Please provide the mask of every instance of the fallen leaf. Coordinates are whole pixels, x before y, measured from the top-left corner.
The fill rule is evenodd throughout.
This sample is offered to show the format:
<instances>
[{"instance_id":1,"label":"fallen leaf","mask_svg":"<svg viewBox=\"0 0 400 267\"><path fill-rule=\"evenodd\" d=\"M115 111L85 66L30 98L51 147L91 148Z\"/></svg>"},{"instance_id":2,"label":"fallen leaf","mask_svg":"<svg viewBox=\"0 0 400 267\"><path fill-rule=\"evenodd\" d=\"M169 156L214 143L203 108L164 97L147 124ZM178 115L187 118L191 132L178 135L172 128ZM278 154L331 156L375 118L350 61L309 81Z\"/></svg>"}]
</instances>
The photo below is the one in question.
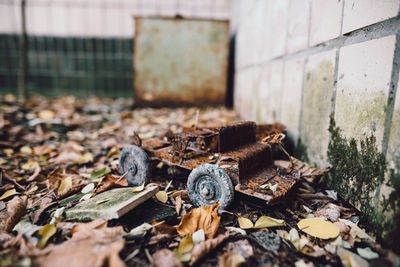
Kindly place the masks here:
<instances>
[{"instance_id":1,"label":"fallen leaf","mask_svg":"<svg viewBox=\"0 0 400 267\"><path fill-rule=\"evenodd\" d=\"M37 245L38 248L44 248L46 245L48 240L56 233L57 229L55 225L53 224L46 224L40 229L38 233L41 237L41 238Z\"/></svg>"},{"instance_id":2,"label":"fallen leaf","mask_svg":"<svg viewBox=\"0 0 400 267\"><path fill-rule=\"evenodd\" d=\"M159 191L155 196L157 200L163 203L166 203L168 200L168 196L166 192L164 191Z\"/></svg>"},{"instance_id":3,"label":"fallen leaf","mask_svg":"<svg viewBox=\"0 0 400 267\"><path fill-rule=\"evenodd\" d=\"M125 177L121 178L121 177L110 174L107 174L97 185L96 189L95 190L95 194L99 194L100 193L108 190L114 188L120 187L124 187L129 186Z\"/></svg>"},{"instance_id":4,"label":"fallen leaf","mask_svg":"<svg viewBox=\"0 0 400 267\"><path fill-rule=\"evenodd\" d=\"M37 263L42 267L65 266L83 266L100 267L104 266L115 267L119 267L126 266L124 262L120 259L119 254L124 247L125 242L122 236L124 232L122 226L114 227L107 227L107 221L101 220L96 220L88 223L79 223L74 226L71 232L72 233L72 237L64 242L47 248L48 254L37 258Z\"/></svg>"},{"instance_id":5,"label":"fallen leaf","mask_svg":"<svg viewBox=\"0 0 400 267\"><path fill-rule=\"evenodd\" d=\"M292 228L289 232L284 234L284 238L292 243L294 247L298 250L300 250L308 243L308 239L304 238L300 238L300 237L297 230L294 228Z\"/></svg>"},{"instance_id":6,"label":"fallen leaf","mask_svg":"<svg viewBox=\"0 0 400 267\"><path fill-rule=\"evenodd\" d=\"M181 255L185 254L189 252L193 249L194 245L193 240L191 235L187 235L186 237L182 239L178 247L178 251Z\"/></svg>"},{"instance_id":7,"label":"fallen leaf","mask_svg":"<svg viewBox=\"0 0 400 267\"><path fill-rule=\"evenodd\" d=\"M153 226L148 223L144 223L132 229L129 233L129 235L133 235L133 236L137 235L141 235L144 236L148 230L152 229Z\"/></svg>"},{"instance_id":8,"label":"fallen leaf","mask_svg":"<svg viewBox=\"0 0 400 267\"><path fill-rule=\"evenodd\" d=\"M340 232L338 227L332 223L330 222L315 218L311 218L307 219L303 219L299 221L297 225L299 229L306 233L310 235L321 239L325 239L336 238L339 234Z\"/></svg>"},{"instance_id":9,"label":"fallen leaf","mask_svg":"<svg viewBox=\"0 0 400 267\"><path fill-rule=\"evenodd\" d=\"M20 152L26 154L32 154L32 149L28 146L24 146L20 148Z\"/></svg>"},{"instance_id":10,"label":"fallen leaf","mask_svg":"<svg viewBox=\"0 0 400 267\"><path fill-rule=\"evenodd\" d=\"M38 115L39 118L45 120L54 119L55 117L55 112L51 110L43 110L39 112Z\"/></svg>"},{"instance_id":11,"label":"fallen leaf","mask_svg":"<svg viewBox=\"0 0 400 267\"><path fill-rule=\"evenodd\" d=\"M316 217L322 217L329 220L333 222L336 222L339 218L341 213L340 208L342 208L332 203L328 203L327 205L320 209L315 212L314 215Z\"/></svg>"},{"instance_id":12,"label":"fallen leaf","mask_svg":"<svg viewBox=\"0 0 400 267\"><path fill-rule=\"evenodd\" d=\"M28 171L36 169L39 165L40 164L36 161L29 160L29 161L21 166L22 169Z\"/></svg>"},{"instance_id":13,"label":"fallen leaf","mask_svg":"<svg viewBox=\"0 0 400 267\"><path fill-rule=\"evenodd\" d=\"M109 201L109 199L103 199L98 201L97 200L96 205L98 205Z\"/></svg>"},{"instance_id":14,"label":"fallen leaf","mask_svg":"<svg viewBox=\"0 0 400 267\"><path fill-rule=\"evenodd\" d=\"M92 193L90 193L83 195L79 200L79 202L85 201L91 198L93 195Z\"/></svg>"},{"instance_id":15,"label":"fallen leaf","mask_svg":"<svg viewBox=\"0 0 400 267\"><path fill-rule=\"evenodd\" d=\"M99 179L103 177L111 172L111 170L105 167L101 169L96 171L92 172L90 176L90 179L93 180Z\"/></svg>"},{"instance_id":16,"label":"fallen leaf","mask_svg":"<svg viewBox=\"0 0 400 267\"><path fill-rule=\"evenodd\" d=\"M349 226L350 226L351 230L350 229L350 234L354 237L358 236L360 238L365 238L374 241L376 241L370 236L362 229L356 224L348 220L344 219L339 219L339 221L344 223Z\"/></svg>"},{"instance_id":17,"label":"fallen leaf","mask_svg":"<svg viewBox=\"0 0 400 267\"><path fill-rule=\"evenodd\" d=\"M187 234L191 234L203 228L205 235L209 238L213 238L218 230L220 221L220 216L218 215L219 203L216 203L212 206L201 207L193 209L188 213L184 215L180 223L177 228L179 235L183 236Z\"/></svg>"},{"instance_id":18,"label":"fallen leaf","mask_svg":"<svg viewBox=\"0 0 400 267\"><path fill-rule=\"evenodd\" d=\"M197 261L206 255L214 249L226 239L229 237L229 233L227 231L225 234L221 234L216 237L212 239L209 239L201 243L194 246L192 250L192 252L191 259L189 264L192 265L196 263Z\"/></svg>"},{"instance_id":19,"label":"fallen leaf","mask_svg":"<svg viewBox=\"0 0 400 267\"><path fill-rule=\"evenodd\" d=\"M242 229L250 229L254 228L254 224L253 223L250 219L242 217L239 217L238 219L239 227Z\"/></svg>"},{"instance_id":20,"label":"fallen leaf","mask_svg":"<svg viewBox=\"0 0 400 267\"><path fill-rule=\"evenodd\" d=\"M66 177L68 178L63 179L57 191L58 196L59 195L62 195L69 190L72 186L72 177L70 176Z\"/></svg>"},{"instance_id":21,"label":"fallen leaf","mask_svg":"<svg viewBox=\"0 0 400 267\"><path fill-rule=\"evenodd\" d=\"M144 182L142 185L134 187L132 187L132 192L139 192L143 191L145 187L144 184Z\"/></svg>"},{"instance_id":22,"label":"fallen leaf","mask_svg":"<svg viewBox=\"0 0 400 267\"><path fill-rule=\"evenodd\" d=\"M90 183L87 185L83 188L82 187L81 193L86 194L93 191L95 189L95 185L94 183Z\"/></svg>"},{"instance_id":23,"label":"fallen leaf","mask_svg":"<svg viewBox=\"0 0 400 267\"><path fill-rule=\"evenodd\" d=\"M93 162L94 158L93 154L89 152L86 152L86 153L74 161L73 160L73 164L81 164L91 162Z\"/></svg>"},{"instance_id":24,"label":"fallen leaf","mask_svg":"<svg viewBox=\"0 0 400 267\"><path fill-rule=\"evenodd\" d=\"M17 189L11 189L9 190L4 193L3 194L0 198L0 201L5 199L9 197L14 195L19 194L16 190Z\"/></svg>"},{"instance_id":25,"label":"fallen leaf","mask_svg":"<svg viewBox=\"0 0 400 267\"><path fill-rule=\"evenodd\" d=\"M4 227L5 231L10 232L11 232L14 227L20 220L25 213L26 211L27 201L27 197L25 196L16 196L6 204L6 209L1 212L0 215L3 227Z\"/></svg>"},{"instance_id":26,"label":"fallen leaf","mask_svg":"<svg viewBox=\"0 0 400 267\"><path fill-rule=\"evenodd\" d=\"M153 266L158 267L181 267L183 266L181 262L175 256L174 252L168 249L162 249L157 251L152 255L153 265Z\"/></svg>"},{"instance_id":27,"label":"fallen leaf","mask_svg":"<svg viewBox=\"0 0 400 267\"><path fill-rule=\"evenodd\" d=\"M280 219L276 219L268 216L261 216L255 223L254 228L259 228L272 227L283 226L285 225L285 221Z\"/></svg>"},{"instance_id":28,"label":"fallen leaf","mask_svg":"<svg viewBox=\"0 0 400 267\"><path fill-rule=\"evenodd\" d=\"M205 236L204 231L205 230L201 229L193 233L192 238L194 244L198 244L204 241L205 240Z\"/></svg>"},{"instance_id":29,"label":"fallen leaf","mask_svg":"<svg viewBox=\"0 0 400 267\"><path fill-rule=\"evenodd\" d=\"M236 252L227 252L222 255L221 256L219 260L219 266L226 267L237 267L241 265L241 264L245 262L245 260L242 255Z\"/></svg>"}]
</instances>

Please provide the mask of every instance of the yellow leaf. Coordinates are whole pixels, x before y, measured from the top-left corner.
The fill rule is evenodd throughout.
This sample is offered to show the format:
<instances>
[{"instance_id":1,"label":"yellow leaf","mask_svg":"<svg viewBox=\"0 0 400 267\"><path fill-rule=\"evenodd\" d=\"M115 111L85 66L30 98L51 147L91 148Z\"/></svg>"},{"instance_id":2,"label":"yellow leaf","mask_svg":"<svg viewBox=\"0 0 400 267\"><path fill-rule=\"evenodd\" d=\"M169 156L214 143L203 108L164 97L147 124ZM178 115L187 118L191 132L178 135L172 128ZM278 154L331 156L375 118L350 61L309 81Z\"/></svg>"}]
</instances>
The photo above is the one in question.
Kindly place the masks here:
<instances>
[{"instance_id":1,"label":"yellow leaf","mask_svg":"<svg viewBox=\"0 0 400 267\"><path fill-rule=\"evenodd\" d=\"M28 192L27 190L25 194L28 195L32 194L38 190L39 189L38 186L35 185L35 186L28 190Z\"/></svg>"},{"instance_id":2,"label":"yellow leaf","mask_svg":"<svg viewBox=\"0 0 400 267\"><path fill-rule=\"evenodd\" d=\"M181 241L178 248L178 251L181 255L189 252L193 249L194 245L193 242L192 237L190 234L183 239Z\"/></svg>"},{"instance_id":3,"label":"yellow leaf","mask_svg":"<svg viewBox=\"0 0 400 267\"><path fill-rule=\"evenodd\" d=\"M13 195L20 194L15 190L17 189L11 189L7 191L0 197L0 200L2 200L7 198Z\"/></svg>"},{"instance_id":4,"label":"yellow leaf","mask_svg":"<svg viewBox=\"0 0 400 267\"><path fill-rule=\"evenodd\" d=\"M74 164L78 163L82 163L93 162L94 158L92 153L88 152L86 153L82 156L73 162Z\"/></svg>"},{"instance_id":5,"label":"yellow leaf","mask_svg":"<svg viewBox=\"0 0 400 267\"><path fill-rule=\"evenodd\" d=\"M315 237L322 239L326 239L335 238L339 235L340 231L338 227L332 223L330 222L315 218L310 218L306 219L303 219L299 221L297 225L299 229L308 234Z\"/></svg>"},{"instance_id":6,"label":"yellow leaf","mask_svg":"<svg viewBox=\"0 0 400 267\"><path fill-rule=\"evenodd\" d=\"M20 148L20 152L26 154L32 154L32 149L28 146L24 146Z\"/></svg>"},{"instance_id":7,"label":"yellow leaf","mask_svg":"<svg viewBox=\"0 0 400 267\"><path fill-rule=\"evenodd\" d=\"M2 150L4 151L3 152L9 157L14 153L14 150L11 148L6 148Z\"/></svg>"},{"instance_id":8,"label":"yellow leaf","mask_svg":"<svg viewBox=\"0 0 400 267\"><path fill-rule=\"evenodd\" d=\"M53 224L47 224L44 226L38 231L40 232L38 232L41 237L41 238L37 245L38 248L44 248L46 245L49 238L50 238L56 233L57 229L55 225Z\"/></svg>"},{"instance_id":9,"label":"yellow leaf","mask_svg":"<svg viewBox=\"0 0 400 267\"><path fill-rule=\"evenodd\" d=\"M156 195L157 200L163 203L166 203L168 200L168 196L166 192L164 191L159 191Z\"/></svg>"},{"instance_id":10,"label":"yellow leaf","mask_svg":"<svg viewBox=\"0 0 400 267\"><path fill-rule=\"evenodd\" d=\"M132 188L132 192L140 192L144 190L144 182L142 185L138 186Z\"/></svg>"},{"instance_id":11,"label":"yellow leaf","mask_svg":"<svg viewBox=\"0 0 400 267\"><path fill-rule=\"evenodd\" d=\"M35 168L39 166L39 164L37 161L33 161L29 160L29 161L21 166L23 170L32 170L37 169Z\"/></svg>"},{"instance_id":12,"label":"yellow leaf","mask_svg":"<svg viewBox=\"0 0 400 267\"><path fill-rule=\"evenodd\" d=\"M109 201L109 199L103 199L98 201L97 200L96 205L98 205Z\"/></svg>"},{"instance_id":13,"label":"yellow leaf","mask_svg":"<svg viewBox=\"0 0 400 267\"><path fill-rule=\"evenodd\" d=\"M247 219L249 218L239 217L238 220L239 225L241 229L250 229L254 227L254 225L251 220Z\"/></svg>"},{"instance_id":14,"label":"yellow leaf","mask_svg":"<svg viewBox=\"0 0 400 267\"><path fill-rule=\"evenodd\" d=\"M285 221L280 219L276 219L268 216L261 216L255 223L254 228L259 228L272 227L283 226L285 225Z\"/></svg>"},{"instance_id":15,"label":"yellow leaf","mask_svg":"<svg viewBox=\"0 0 400 267\"><path fill-rule=\"evenodd\" d=\"M39 112L38 117L41 119L45 120L50 119L54 119L55 117L55 112L51 110L43 110Z\"/></svg>"},{"instance_id":16,"label":"yellow leaf","mask_svg":"<svg viewBox=\"0 0 400 267\"><path fill-rule=\"evenodd\" d=\"M66 177L68 178L63 179L63 180L60 185L57 192L59 196L62 192L64 192L70 188L71 186L72 188L72 180L71 176Z\"/></svg>"},{"instance_id":17,"label":"yellow leaf","mask_svg":"<svg viewBox=\"0 0 400 267\"><path fill-rule=\"evenodd\" d=\"M180 260L179 261L183 262L187 262L191 260L191 254L190 252L183 254L179 253L179 252L178 248L175 248L173 252L174 252L176 258Z\"/></svg>"}]
</instances>

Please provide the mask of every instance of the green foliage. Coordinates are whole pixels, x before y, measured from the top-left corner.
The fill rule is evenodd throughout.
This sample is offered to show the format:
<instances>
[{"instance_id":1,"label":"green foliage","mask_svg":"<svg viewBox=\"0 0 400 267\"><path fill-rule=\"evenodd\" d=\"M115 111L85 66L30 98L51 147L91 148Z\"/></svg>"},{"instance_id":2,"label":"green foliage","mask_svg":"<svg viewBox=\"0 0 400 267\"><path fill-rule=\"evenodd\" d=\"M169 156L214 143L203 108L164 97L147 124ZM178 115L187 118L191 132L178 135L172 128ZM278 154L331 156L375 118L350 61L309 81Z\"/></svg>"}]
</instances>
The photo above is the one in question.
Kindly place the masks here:
<instances>
[{"instance_id":1,"label":"green foliage","mask_svg":"<svg viewBox=\"0 0 400 267\"><path fill-rule=\"evenodd\" d=\"M331 136L328 148L328 159L332 166L332 170L327 180L328 186L337 190L340 196L349 201L360 209L368 223L372 225L376 234L382 232L382 219L381 212L376 212L375 193L379 185L383 185L386 167L386 161L384 155L376 148L376 140L373 134L358 142L353 137L349 140L342 136L338 127L337 128L332 117L329 129Z\"/></svg>"}]
</instances>

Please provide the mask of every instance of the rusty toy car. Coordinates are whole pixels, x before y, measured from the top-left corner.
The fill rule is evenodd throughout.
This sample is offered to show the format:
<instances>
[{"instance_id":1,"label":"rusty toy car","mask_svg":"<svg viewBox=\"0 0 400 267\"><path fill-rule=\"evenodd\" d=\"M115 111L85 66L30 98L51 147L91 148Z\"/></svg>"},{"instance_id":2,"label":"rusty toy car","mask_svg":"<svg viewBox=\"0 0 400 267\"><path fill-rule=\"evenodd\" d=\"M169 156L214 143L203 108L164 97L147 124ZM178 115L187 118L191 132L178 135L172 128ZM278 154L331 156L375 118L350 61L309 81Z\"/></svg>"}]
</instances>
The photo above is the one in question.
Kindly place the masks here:
<instances>
[{"instance_id":1,"label":"rusty toy car","mask_svg":"<svg viewBox=\"0 0 400 267\"><path fill-rule=\"evenodd\" d=\"M255 197L265 200L269 205L280 200L304 174L309 175L319 175L324 173L315 169L311 169L303 163L292 169L275 166L274 161L276 154L279 150L280 140L276 141L276 137L282 139L285 127L281 124L258 124L248 121L236 123L222 127L212 128L192 128L179 133L171 134L167 137L141 140L137 145L129 145L120 152L120 172L126 175L129 184L137 186L148 182L150 174L150 161L156 160L162 161L170 166L176 166L191 171L187 181L188 194L194 206L203 206L210 205L215 202L219 202L221 209L226 208L234 198L234 190Z\"/></svg>"}]
</instances>

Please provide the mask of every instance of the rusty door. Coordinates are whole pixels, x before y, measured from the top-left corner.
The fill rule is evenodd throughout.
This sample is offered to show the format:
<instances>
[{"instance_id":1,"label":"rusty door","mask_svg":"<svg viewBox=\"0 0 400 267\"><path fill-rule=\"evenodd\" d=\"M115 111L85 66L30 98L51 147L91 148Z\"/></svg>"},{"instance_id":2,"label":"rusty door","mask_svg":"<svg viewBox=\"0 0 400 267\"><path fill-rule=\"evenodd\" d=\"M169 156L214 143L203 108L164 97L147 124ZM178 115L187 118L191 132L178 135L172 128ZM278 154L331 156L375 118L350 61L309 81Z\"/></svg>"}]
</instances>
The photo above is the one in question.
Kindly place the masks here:
<instances>
[{"instance_id":1,"label":"rusty door","mask_svg":"<svg viewBox=\"0 0 400 267\"><path fill-rule=\"evenodd\" d=\"M152 18L135 18L136 32L134 43L134 91L135 103L139 105L154 106L221 104L225 102L229 41L229 22L223 21L192 19Z\"/></svg>"}]
</instances>

